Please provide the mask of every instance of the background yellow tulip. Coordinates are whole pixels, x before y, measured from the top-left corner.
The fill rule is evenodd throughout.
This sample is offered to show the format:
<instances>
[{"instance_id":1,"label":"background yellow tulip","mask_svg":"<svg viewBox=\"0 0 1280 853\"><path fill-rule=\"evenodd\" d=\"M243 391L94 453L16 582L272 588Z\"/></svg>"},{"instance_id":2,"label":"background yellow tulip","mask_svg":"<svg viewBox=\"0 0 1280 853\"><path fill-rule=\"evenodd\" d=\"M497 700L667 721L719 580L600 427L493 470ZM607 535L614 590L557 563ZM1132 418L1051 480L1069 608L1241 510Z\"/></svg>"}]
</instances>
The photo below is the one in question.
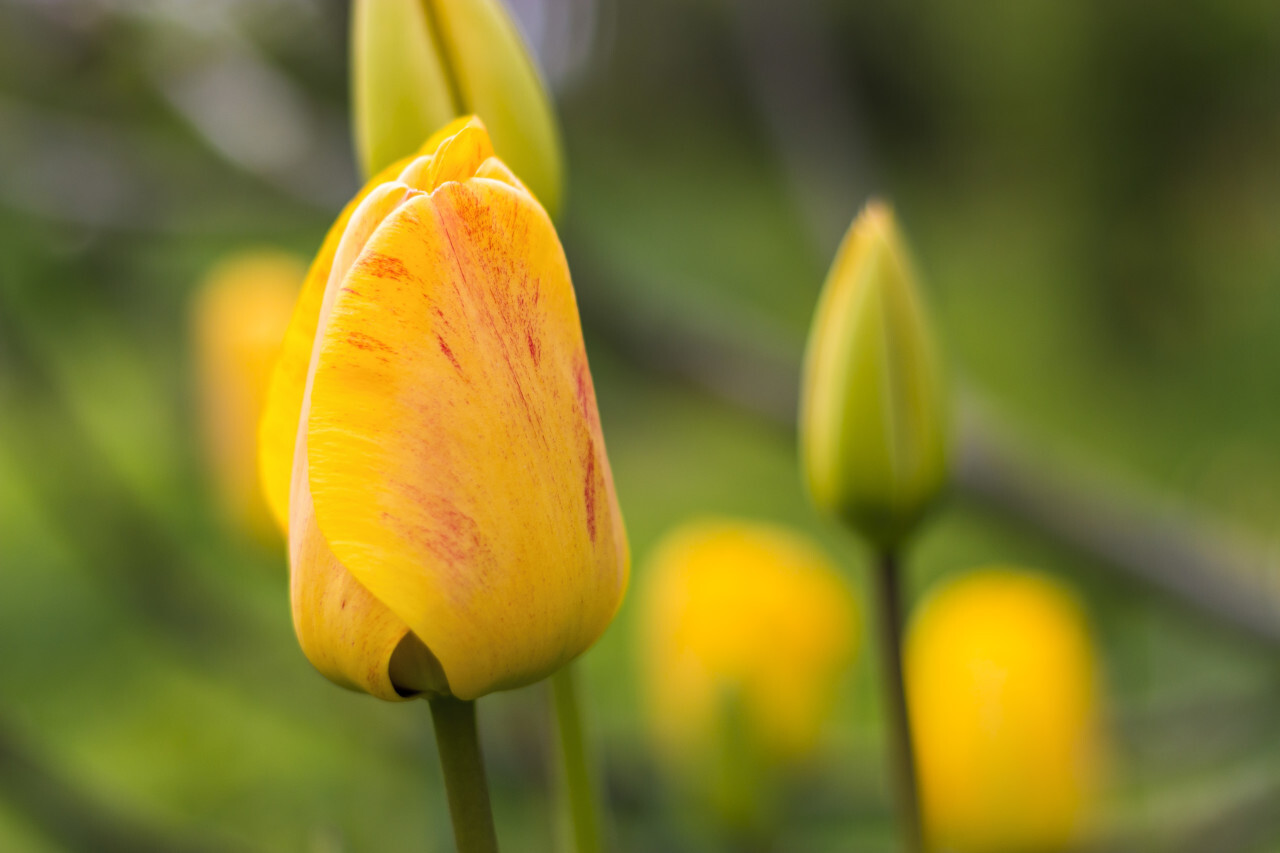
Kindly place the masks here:
<instances>
[{"instance_id":1,"label":"background yellow tulip","mask_svg":"<svg viewBox=\"0 0 1280 853\"><path fill-rule=\"evenodd\" d=\"M1093 646L1082 608L1070 591L1042 576L1000 567L976 572L941 586L918 610L909 632L906 653L908 689L927 833L931 849L961 853L1032 853L1064 849L1080 838L1099 790L1101 766L1098 672Z\"/></svg>"},{"instance_id":2,"label":"background yellow tulip","mask_svg":"<svg viewBox=\"0 0 1280 853\"><path fill-rule=\"evenodd\" d=\"M854 657L858 621L850 589L825 554L803 535L773 524L714 519L690 522L665 535L650 560L640 613L640 660L653 731L667 756L681 765L707 760L727 725L743 725L748 745L770 763L791 763L808 757L819 742L840 678Z\"/></svg>"},{"instance_id":3,"label":"background yellow tulip","mask_svg":"<svg viewBox=\"0 0 1280 853\"><path fill-rule=\"evenodd\" d=\"M289 524L293 611L299 638L310 660L331 679L389 699L420 689L467 699L541 679L589 647L609 624L621 600L628 573L627 545L600 426L567 265L554 228L543 209L497 157L481 122L471 119L441 133L436 150L407 164L396 180L366 189L337 242L320 253L332 271L313 269L294 321L299 330L316 329L314 342L291 332L281 359L280 408L263 420L264 474L269 486L285 471L290 473ZM275 449L287 445L290 405L301 399L292 462L274 458ZM305 349L312 353L306 376L291 372Z\"/></svg>"},{"instance_id":4,"label":"background yellow tulip","mask_svg":"<svg viewBox=\"0 0 1280 853\"><path fill-rule=\"evenodd\" d=\"M282 251L265 249L245 252L228 257L212 269L195 295L192 312L201 430L207 470L214 483L224 512L236 526L257 536L267 536L273 526L258 482L257 451L258 426L272 369L278 355L306 267L300 257Z\"/></svg>"}]
</instances>

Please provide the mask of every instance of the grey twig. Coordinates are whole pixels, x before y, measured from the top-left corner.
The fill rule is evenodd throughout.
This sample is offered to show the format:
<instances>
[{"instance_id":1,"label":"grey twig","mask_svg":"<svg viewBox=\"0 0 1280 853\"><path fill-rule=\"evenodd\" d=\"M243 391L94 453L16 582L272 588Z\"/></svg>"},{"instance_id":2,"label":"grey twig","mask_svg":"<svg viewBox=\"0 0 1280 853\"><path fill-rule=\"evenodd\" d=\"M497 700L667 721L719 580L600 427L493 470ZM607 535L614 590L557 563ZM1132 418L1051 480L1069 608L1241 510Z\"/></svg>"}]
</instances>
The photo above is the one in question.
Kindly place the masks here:
<instances>
[{"instance_id":1,"label":"grey twig","mask_svg":"<svg viewBox=\"0 0 1280 853\"><path fill-rule=\"evenodd\" d=\"M1172 501L1142 492L1131 485L1113 482L1084 464L1071 464L1016 437L1011 429L971 405L960 421L956 482L966 495L987 503L1079 551L1126 571L1129 575L1267 641L1280 644L1280 603L1273 583L1274 555L1261 544Z\"/></svg>"}]
</instances>

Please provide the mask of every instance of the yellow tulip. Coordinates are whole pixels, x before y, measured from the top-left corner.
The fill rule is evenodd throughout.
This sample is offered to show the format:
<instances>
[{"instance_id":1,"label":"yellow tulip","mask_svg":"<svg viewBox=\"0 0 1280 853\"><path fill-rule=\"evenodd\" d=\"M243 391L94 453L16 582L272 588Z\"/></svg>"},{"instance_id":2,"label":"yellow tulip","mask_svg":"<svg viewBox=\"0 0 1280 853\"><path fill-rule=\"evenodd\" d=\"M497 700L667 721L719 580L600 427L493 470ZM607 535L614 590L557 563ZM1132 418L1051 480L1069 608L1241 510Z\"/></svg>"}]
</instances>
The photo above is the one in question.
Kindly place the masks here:
<instances>
[{"instance_id":1,"label":"yellow tulip","mask_svg":"<svg viewBox=\"0 0 1280 853\"><path fill-rule=\"evenodd\" d=\"M803 535L769 524L722 520L700 520L679 527L663 539L650 562L640 617L641 664L655 736L666 755L679 765L715 760L706 753L722 740L725 727L740 726L749 746L768 764L791 764L812 754L830 714L838 681L853 659L858 619L849 587L823 552Z\"/></svg>"},{"instance_id":2,"label":"yellow tulip","mask_svg":"<svg viewBox=\"0 0 1280 853\"><path fill-rule=\"evenodd\" d=\"M239 528L255 535L267 534L273 527L259 484L256 461L257 429L269 380L305 270L302 260L291 254L275 250L257 250L234 255L214 267L196 293L192 311L196 369L203 442L207 467L216 487L224 513Z\"/></svg>"},{"instance_id":3,"label":"yellow tulip","mask_svg":"<svg viewBox=\"0 0 1280 853\"><path fill-rule=\"evenodd\" d=\"M458 120L432 137L417 158L390 167L362 191L337 220L308 275L276 371L260 434L263 484L288 528L294 624L304 652L320 671L338 683L390 700L418 691L469 699L543 678L589 647L612 620L628 579L627 545L600 426L568 268L555 229L541 206L498 158L480 121Z\"/></svg>"},{"instance_id":4,"label":"yellow tulip","mask_svg":"<svg viewBox=\"0 0 1280 853\"><path fill-rule=\"evenodd\" d=\"M840 517L880 548L894 548L910 532L943 488L947 475L947 402L942 372L925 308L891 209L874 201L857 218L844 239L826 281L811 328L805 361L799 424L803 467L811 497L819 508Z\"/></svg>"},{"instance_id":5,"label":"yellow tulip","mask_svg":"<svg viewBox=\"0 0 1280 853\"><path fill-rule=\"evenodd\" d=\"M352 13L352 80L357 149L367 177L415 151L425 137L456 117L474 113L486 123L498 153L554 217L559 209L562 179L561 145L552 102L515 24L499 0L356 0Z\"/></svg>"},{"instance_id":6,"label":"yellow tulip","mask_svg":"<svg viewBox=\"0 0 1280 853\"><path fill-rule=\"evenodd\" d=\"M1101 761L1098 674L1095 654L1082 609L1072 594L1053 581L1037 575L1002 568L979 571L948 584L931 595L916 613L907 640L906 664L911 723L915 736L926 828L932 850L962 853L1034 853L1066 849L1079 839L1099 789Z\"/></svg>"}]
</instances>

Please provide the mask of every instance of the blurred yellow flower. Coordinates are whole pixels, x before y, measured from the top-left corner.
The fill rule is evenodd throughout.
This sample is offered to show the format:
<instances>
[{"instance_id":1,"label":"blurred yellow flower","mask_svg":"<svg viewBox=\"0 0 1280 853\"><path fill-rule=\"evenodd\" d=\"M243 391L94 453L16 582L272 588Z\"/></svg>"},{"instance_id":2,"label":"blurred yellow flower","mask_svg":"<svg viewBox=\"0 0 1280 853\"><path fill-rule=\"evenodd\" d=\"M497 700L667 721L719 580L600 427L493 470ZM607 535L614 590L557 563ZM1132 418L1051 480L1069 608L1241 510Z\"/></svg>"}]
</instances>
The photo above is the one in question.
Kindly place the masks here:
<instances>
[{"instance_id":1,"label":"blurred yellow flower","mask_svg":"<svg viewBox=\"0 0 1280 853\"><path fill-rule=\"evenodd\" d=\"M995 567L972 573L935 591L917 612L909 631L906 650L907 682L929 849L962 853L1034 853L1068 848L1085 828L1100 784L1102 758L1097 664L1085 616L1074 595L1046 577Z\"/></svg>"},{"instance_id":2,"label":"blurred yellow flower","mask_svg":"<svg viewBox=\"0 0 1280 853\"><path fill-rule=\"evenodd\" d=\"M257 536L268 535L273 527L259 484L256 446L258 425L268 384L305 271L303 260L283 251L264 249L234 254L211 269L193 298L192 319L202 438L207 466L225 515L240 529Z\"/></svg>"},{"instance_id":3,"label":"blurred yellow flower","mask_svg":"<svg viewBox=\"0 0 1280 853\"><path fill-rule=\"evenodd\" d=\"M709 519L687 523L665 536L650 561L639 617L641 665L654 733L665 754L677 764L706 762L728 725L742 725L744 735L765 762L785 764L801 760L813 753L831 711L838 682L852 661L859 624L850 589L824 553L803 535L772 524Z\"/></svg>"},{"instance_id":4,"label":"blurred yellow flower","mask_svg":"<svg viewBox=\"0 0 1280 853\"><path fill-rule=\"evenodd\" d=\"M948 461L948 405L942 372L925 306L890 207L873 200L857 218L844 239L824 285L812 325L805 358L799 426L802 463L811 496L819 508L844 519L879 548L894 548L912 529L946 484Z\"/></svg>"},{"instance_id":5,"label":"blurred yellow flower","mask_svg":"<svg viewBox=\"0 0 1280 853\"><path fill-rule=\"evenodd\" d=\"M500 0L355 0L352 12L352 73L356 145L366 175L373 175L391 163L416 151L427 136L456 117L474 113L486 123L498 153L554 217L559 209L563 169L558 127L551 100L519 31Z\"/></svg>"},{"instance_id":6,"label":"blurred yellow flower","mask_svg":"<svg viewBox=\"0 0 1280 853\"><path fill-rule=\"evenodd\" d=\"M277 369L262 426L262 472L277 511L287 513L294 625L304 652L319 670L338 683L387 699L422 690L467 699L541 679L589 647L612 620L628 579L628 555L566 261L553 225L540 205L495 155L483 124L474 119L456 121L427 142L422 155L377 177L338 219L308 276Z\"/></svg>"}]
</instances>

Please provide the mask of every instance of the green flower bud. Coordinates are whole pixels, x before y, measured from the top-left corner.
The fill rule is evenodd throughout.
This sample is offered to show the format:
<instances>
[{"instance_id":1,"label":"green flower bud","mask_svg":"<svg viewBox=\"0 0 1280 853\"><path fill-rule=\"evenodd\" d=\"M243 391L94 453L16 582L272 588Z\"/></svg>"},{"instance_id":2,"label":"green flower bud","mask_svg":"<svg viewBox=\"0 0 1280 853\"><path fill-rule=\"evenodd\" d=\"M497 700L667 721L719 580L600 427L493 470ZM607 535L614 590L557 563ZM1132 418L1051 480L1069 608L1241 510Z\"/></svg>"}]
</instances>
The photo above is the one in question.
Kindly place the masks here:
<instances>
[{"instance_id":1,"label":"green flower bud","mask_svg":"<svg viewBox=\"0 0 1280 853\"><path fill-rule=\"evenodd\" d=\"M805 360L800 417L801 459L811 497L819 508L842 518L878 548L894 548L910 533L946 484L948 460L947 395L930 323L890 207L874 200L856 219L844 239L824 285L810 333Z\"/></svg>"},{"instance_id":2,"label":"green flower bud","mask_svg":"<svg viewBox=\"0 0 1280 853\"><path fill-rule=\"evenodd\" d=\"M562 166L559 133L550 98L518 30L500 0L355 0L352 15L352 80L356 145L365 177L373 176L390 164L417 151L431 134L456 117L471 114L479 116L489 130L496 152L553 216L558 212L562 189Z\"/></svg>"}]
</instances>

